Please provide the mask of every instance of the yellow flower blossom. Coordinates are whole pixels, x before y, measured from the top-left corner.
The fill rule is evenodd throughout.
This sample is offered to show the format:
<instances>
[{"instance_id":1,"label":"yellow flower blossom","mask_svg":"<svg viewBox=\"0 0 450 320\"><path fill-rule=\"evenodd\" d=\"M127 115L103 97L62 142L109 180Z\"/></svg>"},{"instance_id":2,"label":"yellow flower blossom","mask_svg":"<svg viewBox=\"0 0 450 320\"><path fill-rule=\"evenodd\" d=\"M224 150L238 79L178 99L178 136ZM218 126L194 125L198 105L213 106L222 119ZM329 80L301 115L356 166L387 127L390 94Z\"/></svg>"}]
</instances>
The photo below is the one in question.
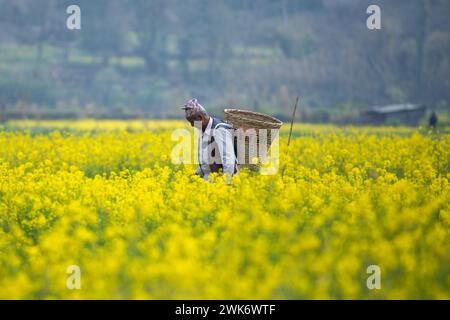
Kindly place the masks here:
<instances>
[{"instance_id":1,"label":"yellow flower blossom","mask_svg":"<svg viewBox=\"0 0 450 320\"><path fill-rule=\"evenodd\" d=\"M285 299L450 299L450 186L449 181L450 137L448 133L430 134L407 128L362 128L309 125L295 125L290 147L286 148L288 127L281 130L279 162L284 174L262 175L243 169L228 186L224 177L213 174L209 183L194 175L197 166L171 163L171 133L174 128L189 128L183 121L105 121L83 120L79 121L15 121L6 125L0 135L0 298L9 299ZM67 268L70 264L80 266L82 287L79 291L66 288ZM381 290L369 290L366 285L367 269L372 264L381 268Z\"/></svg>"}]
</instances>

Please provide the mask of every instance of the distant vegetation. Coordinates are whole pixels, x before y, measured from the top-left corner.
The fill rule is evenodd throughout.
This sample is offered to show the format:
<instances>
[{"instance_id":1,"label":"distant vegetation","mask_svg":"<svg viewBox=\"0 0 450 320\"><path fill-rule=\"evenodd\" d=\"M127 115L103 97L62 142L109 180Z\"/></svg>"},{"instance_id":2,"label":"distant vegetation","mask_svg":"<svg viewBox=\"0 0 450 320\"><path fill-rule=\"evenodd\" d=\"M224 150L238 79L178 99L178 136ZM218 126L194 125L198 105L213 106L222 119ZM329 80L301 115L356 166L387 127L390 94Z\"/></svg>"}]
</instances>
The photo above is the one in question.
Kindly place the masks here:
<instances>
[{"instance_id":1,"label":"distant vegetation","mask_svg":"<svg viewBox=\"0 0 450 320\"><path fill-rule=\"evenodd\" d=\"M181 113L176 106L195 95L211 112L220 115L224 107L243 107L287 118L296 94L302 94L300 118L308 122L344 121L352 118L358 110L372 105L405 102L421 103L445 112L450 106L450 3L446 0L374 1L382 8L382 30L374 31L366 29L368 0L304 0L300 1L242 0L213 1L199 0L98 0L94 1L38 0L0 0L0 119L29 117L56 118L95 117L101 118L176 117ZM66 6L77 3L81 8L82 30L66 29Z\"/></svg>"}]
</instances>

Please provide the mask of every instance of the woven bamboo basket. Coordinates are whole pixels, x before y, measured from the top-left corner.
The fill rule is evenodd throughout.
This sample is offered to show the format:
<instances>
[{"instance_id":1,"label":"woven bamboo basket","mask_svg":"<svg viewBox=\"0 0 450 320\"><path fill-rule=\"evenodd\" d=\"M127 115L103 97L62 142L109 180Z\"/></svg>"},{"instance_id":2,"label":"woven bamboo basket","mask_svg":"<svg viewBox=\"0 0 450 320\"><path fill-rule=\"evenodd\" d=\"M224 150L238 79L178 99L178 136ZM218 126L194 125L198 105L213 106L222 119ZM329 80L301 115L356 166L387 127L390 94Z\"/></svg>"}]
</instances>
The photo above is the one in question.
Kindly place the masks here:
<instances>
[{"instance_id":1,"label":"woven bamboo basket","mask_svg":"<svg viewBox=\"0 0 450 320\"><path fill-rule=\"evenodd\" d=\"M236 109L224 109L224 118L227 123L231 125L235 131L234 139L238 146L245 146L245 150L240 150L245 152L244 156L240 155L238 150L238 163L240 168L248 168L252 170L259 170L264 159L266 158L273 139L271 129L279 130L282 125L282 121L270 116L256 112ZM260 141L265 141L267 144L267 148L260 151ZM245 136L240 135L235 133L240 129L245 133ZM259 129L268 129L264 132L260 131ZM262 134L268 134L264 137L260 136ZM256 142L256 146L252 145Z\"/></svg>"}]
</instances>

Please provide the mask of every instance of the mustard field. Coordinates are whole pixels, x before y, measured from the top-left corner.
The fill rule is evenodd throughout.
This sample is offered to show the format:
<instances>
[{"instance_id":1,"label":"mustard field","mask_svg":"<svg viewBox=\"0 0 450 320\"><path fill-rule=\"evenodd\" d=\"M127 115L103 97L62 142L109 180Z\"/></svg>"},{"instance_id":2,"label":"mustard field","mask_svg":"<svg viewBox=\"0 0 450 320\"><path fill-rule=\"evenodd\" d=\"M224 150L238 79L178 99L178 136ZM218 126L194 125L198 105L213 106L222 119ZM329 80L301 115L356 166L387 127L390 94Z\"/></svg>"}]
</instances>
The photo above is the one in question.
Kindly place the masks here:
<instances>
[{"instance_id":1,"label":"mustard field","mask_svg":"<svg viewBox=\"0 0 450 320\"><path fill-rule=\"evenodd\" d=\"M291 144L287 149L288 125L284 126L280 135L279 174L263 175L244 170L227 185L223 177L215 176L207 183L194 175L195 165L173 164L170 154L176 142L170 138L175 128L190 128L187 123L172 121L101 121L84 120L46 122L16 121L0 126L0 299L358 299L450 299L450 133L408 128L380 128L295 125ZM379 289L368 287L368 267L375 265L380 269ZM74 278L69 266L79 266L78 287L67 285Z\"/></svg>"}]
</instances>

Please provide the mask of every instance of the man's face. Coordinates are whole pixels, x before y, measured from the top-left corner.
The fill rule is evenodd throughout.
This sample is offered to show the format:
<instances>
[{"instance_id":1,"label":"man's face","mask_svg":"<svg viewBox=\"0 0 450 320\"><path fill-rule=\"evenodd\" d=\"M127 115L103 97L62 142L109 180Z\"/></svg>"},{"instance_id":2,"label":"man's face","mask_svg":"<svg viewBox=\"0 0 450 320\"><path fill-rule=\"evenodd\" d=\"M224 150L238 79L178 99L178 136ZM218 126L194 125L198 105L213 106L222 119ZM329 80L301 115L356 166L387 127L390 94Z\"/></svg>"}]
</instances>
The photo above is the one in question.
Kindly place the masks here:
<instances>
[{"instance_id":1,"label":"man's face","mask_svg":"<svg viewBox=\"0 0 450 320\"><path fill-rule=\"evenodd\" d=\"M198 122L203 120L200 118L191 118L187 119L187 120L190 124L193 128L195 126L195 122Z\"/></svg>"},{"instance_id":2,"label":"man's face","mask_svg":"<svg viewBox=\"0 0 450 320\"><path fill-rule=\"evenodd\" d=\"M209 118L205 116L201 116L198 118L193 118L187 119L187 120L193 128L195 126L195 122L201 122L202 124L202 129L204 130L208 124Z\"/></svg>"}]
</instances>

